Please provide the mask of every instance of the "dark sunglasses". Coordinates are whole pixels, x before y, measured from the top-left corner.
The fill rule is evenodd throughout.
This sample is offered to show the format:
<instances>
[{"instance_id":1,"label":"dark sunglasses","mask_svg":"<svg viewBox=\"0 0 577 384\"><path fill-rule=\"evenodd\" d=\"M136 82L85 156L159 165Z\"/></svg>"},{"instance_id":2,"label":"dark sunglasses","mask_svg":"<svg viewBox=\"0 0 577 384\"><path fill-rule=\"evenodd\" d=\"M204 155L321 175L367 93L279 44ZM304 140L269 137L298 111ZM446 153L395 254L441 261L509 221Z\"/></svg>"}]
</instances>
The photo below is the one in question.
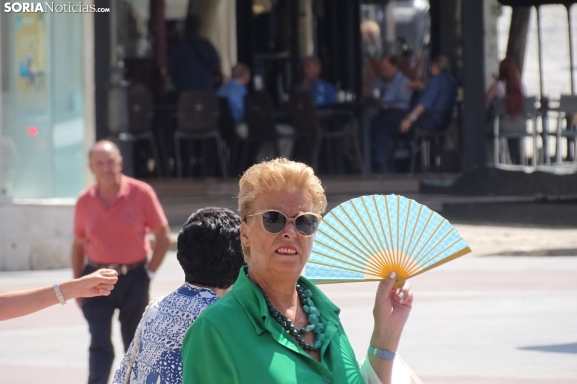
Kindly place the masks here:
<instances>
[{"instance_id":1,"label":"dark sunglasses","mask_svg":"<svg viewBox=\"0 0 577 384\"><path fill-rule=\"evenodd\" d=\"M265 211L259 212L247 216L247 219L254 216L262 215L262 225L266 231L272 234L278 234L285 228L288 222L292 222L299 234L306 237L312 236L317 230L319 223L322 218L320 215L313 213L302 213L293 218L289 218L282 212L274 210L269 210Z\"/></svg>"}]
</instances>

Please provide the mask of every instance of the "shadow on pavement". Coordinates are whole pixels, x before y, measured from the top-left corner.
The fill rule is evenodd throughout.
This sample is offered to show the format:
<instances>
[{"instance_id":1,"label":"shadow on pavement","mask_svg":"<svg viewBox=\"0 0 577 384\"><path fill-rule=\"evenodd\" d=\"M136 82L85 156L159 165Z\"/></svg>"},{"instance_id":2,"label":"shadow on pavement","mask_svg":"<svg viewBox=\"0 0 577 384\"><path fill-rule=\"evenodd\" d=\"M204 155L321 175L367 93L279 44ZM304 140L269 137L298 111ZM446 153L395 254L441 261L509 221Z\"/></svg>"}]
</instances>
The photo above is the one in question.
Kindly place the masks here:
<instances>
[{"instance_id":1,"label":"shadow on pavement","mask_svg":"<svg viewBox=\"0 0 577 384\"><path fill-rule=\"evenodd\" d=\"M540 257L545 256L577 256L577 249L573 248L561 248L559 249L545 249L529 250L525 251L521 250L517 250L501 252L489 255L487 256L536 256Z\"/></svg>"},{"instance_id":2,"label":"shadow on pavement","mask_svg":"<svg viewBox=\"0 0 577 384\"><path fill-rule=\"evenodd\" d=\"M545 346L536 346L520 347L517 349L524 350L528 350L545 352L564 353L570 353L577 354L577 343L570 343L568 344L547 345Z\"/></svg>"}]
</instances>

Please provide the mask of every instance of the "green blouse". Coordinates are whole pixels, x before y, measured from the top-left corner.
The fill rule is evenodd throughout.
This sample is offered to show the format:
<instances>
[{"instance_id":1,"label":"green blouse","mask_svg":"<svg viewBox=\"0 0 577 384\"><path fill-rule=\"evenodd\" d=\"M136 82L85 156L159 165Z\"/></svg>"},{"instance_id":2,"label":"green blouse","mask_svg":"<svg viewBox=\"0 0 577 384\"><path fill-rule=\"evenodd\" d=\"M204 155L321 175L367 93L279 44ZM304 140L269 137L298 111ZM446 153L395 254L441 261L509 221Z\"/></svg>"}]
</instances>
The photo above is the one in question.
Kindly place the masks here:
<instances>
[{"instance_id":1,"label":"green blouse","mask_svg":"<svg viewBox=\"0 0 577 384\"><path fill-rule=\"evenodd\" d=\"M321 320L325 327L325 338L320 351L322 361L318 362L307 354L283 328L270 316L263 297L257 286L246 275L246 267L243 267L231 291L204 311L193 324L185 336L182 349L183 367L183 384L214 383L329 383L364 384L354 353L338 317L340 310L312 283L302 276L299 280L302 286L312 290L314 303L321 314Z\"/></svg>"}]
</instances>

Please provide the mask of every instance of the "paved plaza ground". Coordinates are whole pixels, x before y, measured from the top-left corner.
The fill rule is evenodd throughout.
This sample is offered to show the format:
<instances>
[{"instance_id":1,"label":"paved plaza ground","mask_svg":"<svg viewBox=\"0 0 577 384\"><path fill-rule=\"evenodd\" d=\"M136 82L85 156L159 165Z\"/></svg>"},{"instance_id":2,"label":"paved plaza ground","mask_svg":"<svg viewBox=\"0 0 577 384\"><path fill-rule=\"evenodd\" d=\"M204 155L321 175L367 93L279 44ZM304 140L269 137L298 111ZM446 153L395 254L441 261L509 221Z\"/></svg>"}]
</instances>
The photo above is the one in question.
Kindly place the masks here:
<instances>
[{"instance_id":1,"label":"paved plaza ground","mask_svg":"<svg viewBox=\"0 0 577 384\"><path fill-rule=\"evenodd\" d=\"M455 225L469 242L474 253L433 270L411 280L415 293L414 309L403 336L400 352L424 383L441 384L514 384L577 383L577 230ZM66 306L55 306L33 315L0 323L0 384L80 384L86 382L88 335L87 327L80 311L71 300ZM364 355L372 327L372 306L376 283L356 283L326 286L322 288L342 309L341 318L359 360ZM49 285L69 278L71 270L0 273L0 292ZM171 251L152 284L152 297L169 293L183 282L183 274ZM117 363L122 354L118 326L113 337L117 348Z\"/></svg>"}]
</instances>

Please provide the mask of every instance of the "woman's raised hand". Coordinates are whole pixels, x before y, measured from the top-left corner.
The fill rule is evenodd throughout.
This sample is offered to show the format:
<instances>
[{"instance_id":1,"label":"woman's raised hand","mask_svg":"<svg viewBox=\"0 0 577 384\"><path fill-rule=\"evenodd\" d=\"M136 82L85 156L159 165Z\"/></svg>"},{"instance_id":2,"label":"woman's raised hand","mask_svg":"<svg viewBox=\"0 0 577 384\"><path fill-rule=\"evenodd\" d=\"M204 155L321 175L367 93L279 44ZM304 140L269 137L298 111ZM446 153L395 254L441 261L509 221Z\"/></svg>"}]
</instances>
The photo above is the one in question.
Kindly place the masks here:
<instances>
[{"instance_id":1,"label":"woman's raised hand","mask_svg":"<svg viewBox=\"0 0 577 384\"><path fill-rule=\"evenodd\" d=\"M371 341L371 345L378 348L396 352L402 331L408 319L412 307L413 295L409 282L405 282L403 286L399 289L395 289L394 286L397 281L396 273L393 272L388 279L380 283L377 290L373 313L375 324Z\"/></svg>"}]
</instances>

